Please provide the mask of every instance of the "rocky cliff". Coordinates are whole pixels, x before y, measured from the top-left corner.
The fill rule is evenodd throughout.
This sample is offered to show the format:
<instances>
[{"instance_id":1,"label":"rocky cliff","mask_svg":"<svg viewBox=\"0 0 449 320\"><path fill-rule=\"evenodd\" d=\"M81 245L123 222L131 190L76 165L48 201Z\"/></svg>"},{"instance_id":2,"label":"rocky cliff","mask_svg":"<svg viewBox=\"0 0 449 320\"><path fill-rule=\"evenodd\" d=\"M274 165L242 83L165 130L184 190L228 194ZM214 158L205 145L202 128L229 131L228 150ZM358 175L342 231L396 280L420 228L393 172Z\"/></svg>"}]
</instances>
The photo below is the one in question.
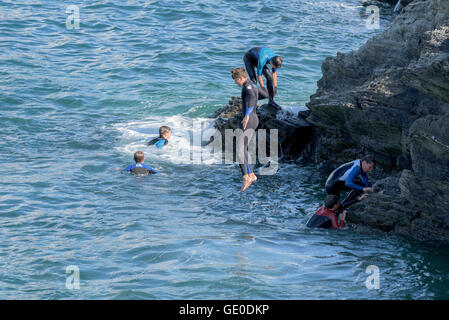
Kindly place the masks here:
<instances>
[{"instance_id":1,"label":"rocky cliff","mask_svg":"<svg viewBox=\"0 0 449 320\"><path fill-rule=\"evenodd\" d=\"M376 192L352 208L348 219L352 222L399 234L410 235L416 238L449 240L449 0L415 0L407 5L384 32L370 39L358 50L346 54L338 53L336 57L328 58L322 64L322 77L318 83L318 89L307 105L311 112L306 121L316 128L311 153L316 162L329 164L331 168L365 154L373 154L379 163L373 177L377 179Z\"/></svg>"}]
</instances>

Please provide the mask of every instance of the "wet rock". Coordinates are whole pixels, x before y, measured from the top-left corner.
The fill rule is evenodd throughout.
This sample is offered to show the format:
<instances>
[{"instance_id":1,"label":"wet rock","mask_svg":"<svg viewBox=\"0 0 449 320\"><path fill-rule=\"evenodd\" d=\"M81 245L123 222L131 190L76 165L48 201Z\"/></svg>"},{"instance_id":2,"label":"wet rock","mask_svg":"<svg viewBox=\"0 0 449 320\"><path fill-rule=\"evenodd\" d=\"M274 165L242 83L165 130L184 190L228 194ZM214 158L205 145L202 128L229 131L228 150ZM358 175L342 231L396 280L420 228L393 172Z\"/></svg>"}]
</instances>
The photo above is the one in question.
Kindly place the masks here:
<instances>
[{"instance_id":1,"label":"wet rock","mask_svg":"<svg viewBox=\"0 0 449 320\"><path fill-rule=\"evenodd\" d=\"M256 109L259 120L259 129L267 129L267 144L270 145L268 130L273 129L278 130L278 154L285 160L297 160L307 153L314 130L307 121L306 123L304 114L295 115L290 113L284 112L281 107L273 104L268 103L260 106ZM225 129L240 129L243 117L241 112L242 104L241 98L237 97L232 97L228 104L214 113L212 117L217 119L215 121L215 127L220 131L224 144Z\"/></svg>"},{"instance_id":2,"label":"wet rock","mask_svg":"<svg viewBox=\"0 0 449 320\"><path fill-rule=\"evenodd\" d=\"M354 207L351 217L352 222L421 239L449 239L449 191L447 182L449 177L449 0L413 0L396 18L389 28L367 41L359 50L326 59L322 65L323 76L318 82L318 89L307 105L311 113L305 120L317 129L312 144L312 158L317 162L323 162L333 167L366 154L373 154L379 164L373 175L378 179L379 191Z\"/></svg>"}]
</instances>

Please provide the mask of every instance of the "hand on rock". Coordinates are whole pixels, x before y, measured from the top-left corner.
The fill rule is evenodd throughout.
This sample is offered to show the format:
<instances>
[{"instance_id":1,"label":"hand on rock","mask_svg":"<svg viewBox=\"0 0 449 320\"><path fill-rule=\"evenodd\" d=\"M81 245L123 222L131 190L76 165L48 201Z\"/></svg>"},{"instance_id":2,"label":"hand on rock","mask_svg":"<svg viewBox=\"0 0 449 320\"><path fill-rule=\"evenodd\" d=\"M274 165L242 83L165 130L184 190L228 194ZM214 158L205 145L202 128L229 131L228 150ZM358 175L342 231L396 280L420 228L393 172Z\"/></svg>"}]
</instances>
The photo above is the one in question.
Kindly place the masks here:
<instances>
[{"instance_id":1,"label":"hand on rock","mask_svg":"<svg viewBox=\"0 0 449 320\"><path fill-rule=\"evenodd\" d=\"M359 200L357 201L360 201L367 197L368 195L369 194L365 193L357 199Z\"/></svg>"},{"instance_id":2,"label":"hand on rock","mask_svg":"<svg viewBox=\"0 0 449 320\"><path fill-rule=\"evenodd\" d=\"M341 220L344 221L346 219L347 211L348 210L344 210L342 214Z\"/></svg>"}]
</instances>

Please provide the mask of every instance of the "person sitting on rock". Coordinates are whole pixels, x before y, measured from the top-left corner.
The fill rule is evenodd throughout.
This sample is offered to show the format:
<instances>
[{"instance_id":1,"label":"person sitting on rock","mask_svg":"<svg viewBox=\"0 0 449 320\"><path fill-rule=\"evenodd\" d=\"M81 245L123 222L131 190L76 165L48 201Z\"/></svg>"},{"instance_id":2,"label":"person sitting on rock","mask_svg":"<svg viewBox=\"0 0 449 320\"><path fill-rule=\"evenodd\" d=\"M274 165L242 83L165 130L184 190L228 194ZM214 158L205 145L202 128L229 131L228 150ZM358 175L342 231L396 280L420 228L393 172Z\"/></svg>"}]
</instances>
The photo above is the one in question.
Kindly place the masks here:
<instances>
[{"instance_id":1,"label":"person sitting on rock","mask_svg":"<svg viewBox=\"0 0 449 320\"><path fill-rule=\"evenodd\" d=\"M248 188L251 184L257 180L257 176L253 173L252 163L248 148L258 126L259 122L256 110L256 107L258 99L258 87L248 78L247 74L243 68L232 68L232 77L237 85L242 87L241 98L242 96L242 112L243 116L242 125L243 133L241 139L237 138L237 148L236 148L243 179L243 184L240 191L242 192Z\"/></svg>"},{"instance_id":2,"label":"person sitting on rock","mask_svg":"<svg viewBox=\"0 0 449 320\"><path fill-rule=\"evenodd\" d=\"M258 79L260 87L259 94L259 98L269 98L269 102L274 104L274 97L277 93L277 75L276 70L282 66L282 58L269 49L264 47L254 47L245 53L243 60L244 60L245 66L250 79L256 84ZM265 86L262 77L262 73L264 75L267 81L268 92ZM270 70L268 66L271 66L271 72ZM257 74L257 81L256 78L256 72Z\"/></svg>"},{"instance_id":3,"label":"person sitting on rock","mask_svg":"<svg viewBox=\"0 0 449 320\"><path fill-rule=\"evenodd\" d=\"M328 195L336 195L340 201L340 192L346 190L350 190L350 191L344 200L340 202L340 207L337 213L341 212L341 210L345 209L356 202L362 200L365 196L358 198L363 192L373 192L370 182L369 184L367 173L373 170L375 165L374 157L367 155L362 158L343 164L332 172L327 179L325 186L325 190ZM363 183L354 180L360 175Z\"/></svg>"}]
</instances>

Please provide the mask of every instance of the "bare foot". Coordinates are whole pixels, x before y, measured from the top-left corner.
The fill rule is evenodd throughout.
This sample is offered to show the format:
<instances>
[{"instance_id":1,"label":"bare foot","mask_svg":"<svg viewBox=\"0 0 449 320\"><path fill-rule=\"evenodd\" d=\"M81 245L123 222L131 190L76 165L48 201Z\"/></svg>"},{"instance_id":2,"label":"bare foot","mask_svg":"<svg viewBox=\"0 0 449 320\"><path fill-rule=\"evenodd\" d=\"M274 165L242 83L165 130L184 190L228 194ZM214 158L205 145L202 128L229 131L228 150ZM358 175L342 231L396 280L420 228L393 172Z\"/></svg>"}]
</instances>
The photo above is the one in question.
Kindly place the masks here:
<instances>
[{"instance_id":1,"label":"bare foot","mask_svg":"<svg viewBox=\"0 0 449 320\"><path fill-rule=\"evenodd\" d=\"M245 175L244 177L243 175L243 182L242 187L240 191L241 192L245 191L252 183L253 182L249 175Z\"/></svg>"},{"instance_id":2,"label":"bare foot","mask_svg":"<svg viewBox=\"0 0 449 320\"><path fill-rule=\"evenodd\" d=\"M250 173L249 175L251 180L252 180L252 182L258 181L257 180L258 178L257 177L254 173Z\"/></svg>"}]
</instances>

